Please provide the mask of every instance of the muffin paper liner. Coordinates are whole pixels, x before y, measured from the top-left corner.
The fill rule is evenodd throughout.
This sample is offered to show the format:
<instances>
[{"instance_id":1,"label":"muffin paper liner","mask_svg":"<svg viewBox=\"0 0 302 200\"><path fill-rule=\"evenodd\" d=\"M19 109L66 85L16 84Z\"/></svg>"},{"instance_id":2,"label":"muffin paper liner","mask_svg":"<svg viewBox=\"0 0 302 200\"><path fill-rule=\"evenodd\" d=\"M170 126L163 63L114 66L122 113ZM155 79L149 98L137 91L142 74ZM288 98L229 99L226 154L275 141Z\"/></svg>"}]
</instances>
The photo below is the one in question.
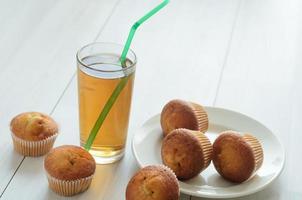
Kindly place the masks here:
<instances>
[{"instance_id":1,"label":"muffin paper liner","mask_svg":"<svg viewBox=\"0 0 302 200\"><path fill-rule=\"evenodd\" d=\"M204 160L204 165L203 170L207 168L209 165L212 159L213 150L212 145L210 141L204 133L196 131L192 131L192 133L196 136L200 143L202 147L203 154Z\"/></svg>"},{"instance_id":2,"label":"muffin paper liner","mask_svg":"<svg viewBox=\"0 0 302 200\"><path fill-rule=\"evenodd\" d=\"M44 155L49 152L52 148L57 136L58 136L58 133L51 136L43 140L39 141L27 141L22 139L18 137L13 133L11 131L12 141L13 139L14 148L17 152L25 156L30 156L35 157Z\"/></svg>"},{"instance_id":3,"label":"muffin paper liner","mask_svg":"<svg viewBox=\"0 0 302 200\"><path fill-rule=\"evenodd\" d=\"M164 168L170 172L172 173L176 180L178 180L176 175L172 169L165 165L161 164L159 165L157 165L163 167Z\"/></svg>"},{"instance_id":4,"label":"muffin paper liner","mask_svg":"<svg viewBox=\"0 0 302 200\"><path fill-rule=\"evenodd\" d=\"M206 112L202 106L198 104L194 103L190 103L190 104L193 108L193 110L196 115L198 123L198 127L199 131L204 132L206 132L208 129L208 116Z\"/></svg>"},{"instance_id":5,"label":"muffin paper liner","mask_svg":"<svg viewBox=\"0 0 302 200\"><path fill-rule=\"evenodd\" d=\"M94 174L88 177L74 180L60 180L55 178L47 173L47 177L49 185L50 188L56 193L63 196L72 196L85 191L88 189L92 181Z\"/></svg>"},{"instance_id":6,"label":"muffin paper liner","mask_svg":"<svg viewBox=\"0 0 302 200\"><path fill-rule=\"evenodd\" d=\"M264 154L263 156L263 151L262 147L260 143L257 139L257 138L249 134L244 134L243 137L245 141L249 144L253 151L255 160L255 165L254 174L260 168L263 162Z\"/></svg>"}]
</instances>

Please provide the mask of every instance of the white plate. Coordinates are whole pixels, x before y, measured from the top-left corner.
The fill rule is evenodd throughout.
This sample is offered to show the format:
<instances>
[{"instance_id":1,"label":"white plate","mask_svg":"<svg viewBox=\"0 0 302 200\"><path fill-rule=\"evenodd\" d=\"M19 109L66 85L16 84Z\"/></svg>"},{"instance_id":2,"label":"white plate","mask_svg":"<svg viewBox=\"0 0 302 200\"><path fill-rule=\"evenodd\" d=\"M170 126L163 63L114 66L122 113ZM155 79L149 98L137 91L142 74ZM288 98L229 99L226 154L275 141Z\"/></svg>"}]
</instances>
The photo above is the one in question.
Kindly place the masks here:
<instances>
[{"instance_id":1,"label":"white plate","mask_svg":"<svg viewBox=\"0 0 302 200\"><path fill-rule=\"evenodd\" d=\"M243 196L254 193L263 189L267 186L279 175L283 168L285 157L284 151L282 146L274 134L266 127L257 121L249 117L239 113L221 108L211 107L206 107L210 123L208 132L206 134L210 139L212 143L218 135L219 132L226 130L234 130L251 133L259 139L264 149L264 162L257 175L243 183L239 184L235 184L227 181L220 177L216 171L212 163L208 168L196 177L187 181L179 181L181 192L193 196L213 198L230 198ZM160 125L160 116L156 115L147 121L135 134L132 143L132 150L137 161L141 167L156 164L162 164L160 151L163 137Z\"/></svg>"}]
</instances>

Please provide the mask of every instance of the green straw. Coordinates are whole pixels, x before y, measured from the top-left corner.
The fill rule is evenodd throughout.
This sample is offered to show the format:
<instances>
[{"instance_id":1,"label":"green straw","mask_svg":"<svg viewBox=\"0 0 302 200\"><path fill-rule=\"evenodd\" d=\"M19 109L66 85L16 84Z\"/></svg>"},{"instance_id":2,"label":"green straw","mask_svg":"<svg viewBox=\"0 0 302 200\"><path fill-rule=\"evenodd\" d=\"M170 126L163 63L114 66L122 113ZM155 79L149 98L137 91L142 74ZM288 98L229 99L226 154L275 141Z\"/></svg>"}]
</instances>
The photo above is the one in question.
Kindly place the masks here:
<instances>
[{"instance_id":1,"label":"green straw","mask_svg":"<svg viewBox=\"0 0 302 200\"><path fill-rule=\"evenodd\" d=\"M119 95L125 86L129 78L129 76L123 77L109 98L99 116L92 129L85 145L85 148L87 151L90 150L95 138L96 138L98 132L111 109L113 105L117 99ZM152 16L169 3L169 0L164 0L164 1L154 8L132 25L126 42L123 49L120 60L123 67L126 67L125 62L127 54L131 44L132 40L137 29L140 25Z\"/></svg>"}]
</instances>

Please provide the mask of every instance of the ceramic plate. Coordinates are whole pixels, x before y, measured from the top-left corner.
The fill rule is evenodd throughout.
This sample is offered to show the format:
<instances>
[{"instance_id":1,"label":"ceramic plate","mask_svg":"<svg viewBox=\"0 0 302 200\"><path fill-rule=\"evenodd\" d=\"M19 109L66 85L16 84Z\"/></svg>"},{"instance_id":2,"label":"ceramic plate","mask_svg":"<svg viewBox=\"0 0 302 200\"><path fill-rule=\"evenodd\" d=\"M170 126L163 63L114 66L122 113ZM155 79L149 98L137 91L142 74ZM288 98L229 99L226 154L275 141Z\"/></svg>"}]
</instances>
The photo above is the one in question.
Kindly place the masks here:
<instances>
[{"instance_id":1,"label":"ceramic plate","mask_svg":"<svg viewBox=\"0 0 302 200\"><path fill-rule=\"evenodd\" d=\"M220 132L226 130L234 130L251 133L259 139L264 149L264 161L262 166L256 175L252 178L240 184L234 184L223 179L216 171L212 163L211 163L209 167L196 177L187 181L180 181L180 188L181 192L193 196L213 198L230 198L243 196L254 193L263 189L267 186L279 175L282 170L284 165L285 155L282 146L274 134L266 127L257 121L245 115L232 111L220 108L212 107L205 107L209 118L209 129L206 134L210 139L212 143ZM161 155L160 153L163 136L160 125L160 115L156 115L145 122L143 126L137 130L132 142L132 150L137 161L141 167L156 164L162 164Z\"/></svg>"}]
</instances>

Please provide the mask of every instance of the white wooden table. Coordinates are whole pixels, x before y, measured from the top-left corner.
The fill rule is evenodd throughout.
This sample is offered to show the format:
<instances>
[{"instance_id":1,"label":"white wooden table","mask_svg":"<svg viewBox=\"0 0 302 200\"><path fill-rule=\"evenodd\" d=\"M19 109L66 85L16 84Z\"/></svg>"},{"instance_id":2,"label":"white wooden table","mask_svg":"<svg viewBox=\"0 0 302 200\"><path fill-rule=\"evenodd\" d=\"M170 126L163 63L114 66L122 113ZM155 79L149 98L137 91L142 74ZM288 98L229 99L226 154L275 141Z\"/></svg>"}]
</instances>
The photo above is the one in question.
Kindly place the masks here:
<instances>
[{"instance_id":1,"label":"white wooden table","mask_svg":"<svg viewBox=\"0 0 302 200\"><path fill-rule=\"evenodd\" d=\"M168 7L150 20L138 30L132 46L138 57L138 61L131 115L128 145L125 158L116 164L97 166L97 171L91 187L87 192L68 199L84 199L123 200L127 182L138 168L129 145L135 129L151 116L159 112L167 101L174 98L186 99L207 105L223 107L239 111L259 120L275 132L285 147L286 151L286 166L281 176L268 188L250 196L239 198L243 200L260 199L276 200L281 199L302 199L302 188L301 184L302 172L301 149L300 144L302 140L302 67L302 38L302 1L295 0L173 0ZM17 200L66 199L55 194L49 189L43 170L43 158L30 158L21 156L13 151L8 125L12 117L20 112L33 110L47 113L54 117L60 125L61 133L56 142L56 146L64 144L79 144L75 53L81 46L94 41L124 43L129 29L133 22L160 1L137 0L0 0L0 171L0 193L3 200ZM182 195L181 199L185 200L198 198Z\"/></svg>"}]
</instances>

